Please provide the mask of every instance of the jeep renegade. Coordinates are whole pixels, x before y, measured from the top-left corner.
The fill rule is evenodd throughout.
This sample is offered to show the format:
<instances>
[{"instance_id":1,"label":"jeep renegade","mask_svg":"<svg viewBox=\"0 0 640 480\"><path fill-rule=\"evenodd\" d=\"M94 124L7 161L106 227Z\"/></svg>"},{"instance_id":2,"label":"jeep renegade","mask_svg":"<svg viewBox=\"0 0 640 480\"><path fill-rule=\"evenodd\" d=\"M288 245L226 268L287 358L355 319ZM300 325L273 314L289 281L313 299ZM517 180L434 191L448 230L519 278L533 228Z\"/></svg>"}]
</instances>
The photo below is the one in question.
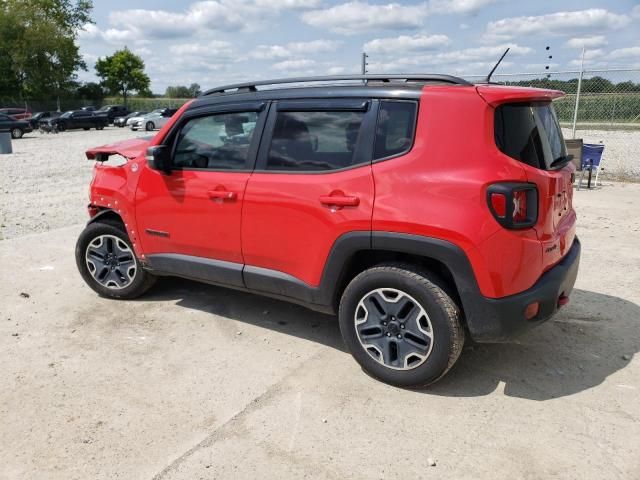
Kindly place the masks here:
<instances>
[{"instance_id":1,"label":"jeep renegade","mask_svg":"<svg viewBox=\"0 0 640 480\"><path fill-rule=\"evenodd\" d=\"M563 92L473 83L447 75L369 75L277 80L215 88L184 105L153 138L130 140L89 150L86 157L97 161L90 189L89 222L76 244L76 261L82 277L97 294L116 299L130 299L146 293L158 276L176 276L267 295L337 315L346 346L365 370L382 381L405 387L424 386L442 377L457 360L467 334L477 342L502 342L549 319L569 298L578 270L580 244L575 234L576 216L572 203L574 173L552 103ZM107 159L116 153L127 160L115 165Z\"/></svg>"}]
</instances>

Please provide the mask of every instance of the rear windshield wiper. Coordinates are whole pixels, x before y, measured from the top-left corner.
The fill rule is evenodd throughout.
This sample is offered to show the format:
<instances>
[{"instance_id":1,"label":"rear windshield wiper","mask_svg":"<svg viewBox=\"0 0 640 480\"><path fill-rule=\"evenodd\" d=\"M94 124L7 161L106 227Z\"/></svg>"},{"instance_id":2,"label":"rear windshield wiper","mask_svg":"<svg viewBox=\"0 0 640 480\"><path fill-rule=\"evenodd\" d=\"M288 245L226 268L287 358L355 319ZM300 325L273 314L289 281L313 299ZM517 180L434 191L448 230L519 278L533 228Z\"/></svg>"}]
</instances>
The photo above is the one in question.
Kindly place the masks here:
<instances>
[{"instance_id":1,"label":"rear windshield wiper","mask_svg":"<svg viewBox=\"0 0 640 480\"><path fill-rule=\"evenodd\" d=\"M549 169L558 168L562 167L568 163L573 159L573 155L565 155L557 158L549 165Z\"/></svg>"}]
</instances>

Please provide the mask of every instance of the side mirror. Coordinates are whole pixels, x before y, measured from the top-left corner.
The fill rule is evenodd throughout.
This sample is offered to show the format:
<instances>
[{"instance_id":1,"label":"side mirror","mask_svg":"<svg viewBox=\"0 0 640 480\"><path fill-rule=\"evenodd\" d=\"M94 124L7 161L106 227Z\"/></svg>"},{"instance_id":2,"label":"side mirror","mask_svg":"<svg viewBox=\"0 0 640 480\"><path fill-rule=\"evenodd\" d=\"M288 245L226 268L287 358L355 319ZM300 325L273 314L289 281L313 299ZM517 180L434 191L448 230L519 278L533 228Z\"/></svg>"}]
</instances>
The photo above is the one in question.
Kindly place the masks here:
<instances>
[{"instance_id":1,"label":"side mirror","mask_svg":"<svg viewBox=\"0 0 640 480\"><path fill-rule=\"evenodd\" d=\"M167 174L171 173L170 150L168 146L162 145L158 145L147 148L146 159L149 167L152 169L161 171Z\"/></svg>"}]
</instances>

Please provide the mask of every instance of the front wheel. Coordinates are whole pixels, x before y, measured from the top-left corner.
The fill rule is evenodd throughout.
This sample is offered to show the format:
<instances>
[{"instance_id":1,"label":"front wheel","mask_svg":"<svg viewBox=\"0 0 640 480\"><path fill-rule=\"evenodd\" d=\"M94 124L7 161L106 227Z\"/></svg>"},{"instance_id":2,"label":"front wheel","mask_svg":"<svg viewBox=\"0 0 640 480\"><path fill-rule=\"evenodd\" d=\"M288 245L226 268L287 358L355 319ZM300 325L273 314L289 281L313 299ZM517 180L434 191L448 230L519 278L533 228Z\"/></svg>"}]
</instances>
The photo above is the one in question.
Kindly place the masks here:
<instances>
[{"instance_id":1,"label":"front wheel","mask_svg":"<svg viewBox=\"0 0 640 480\"><path fill-rule=\"evenodd\" d=\"M14 139L20 139L24 134L23 130L19 128L16 127L11 130L11 137Z\"/></svg>"},{"instance_id":2,"label":"front wheel","mask_svg":"<svg viewBox=\"0 0 640 480\"><path fill-rule=\"evenodd\" d=\"M425 386L438 380L451 368L460 355L464 341L464 330L461 324L459 309L453 300L427 274L400 266L384 265L366 270L355 277L344 290L339 309L339 320L342 336L348 348L361 367L372 376L392 385L412 388Z\"/></svg>"},{"instance_id":3,"label":"front wheel","mask_svg":"<svg viewBox=\"0 0 640 480\"><path fill-rule=\"evenodd\" d=\"M155 283L156 277L144 270L136 257L129 239L127 235L123 229L111 224L101 223L95 223L87 226L81 234L77 242L75 251L76 263L80 273L87 285L101 296L118 299L132 299L144 294Z\"/></svg>"},{"instance_id":4,"label":"front wheel","mask_svg":"<svg viewBox=\"0 0 640 480\"><path fill-rule=\"evenodd\" d=\"M104 129L104 125L98 125L97 127L96 125L96 130L102 130Z\"/></svg>"},{"instance_id":5,"label":"front wheel","mask_svg":"<svg viewBox=\"0 0 640 480\"><path fill-rule=\"evenodd\" d=\"M154 130L155 126L153 122L150 121L146 123L145 127L146 131L150 131Z\"/></svg>"}]
</instances>

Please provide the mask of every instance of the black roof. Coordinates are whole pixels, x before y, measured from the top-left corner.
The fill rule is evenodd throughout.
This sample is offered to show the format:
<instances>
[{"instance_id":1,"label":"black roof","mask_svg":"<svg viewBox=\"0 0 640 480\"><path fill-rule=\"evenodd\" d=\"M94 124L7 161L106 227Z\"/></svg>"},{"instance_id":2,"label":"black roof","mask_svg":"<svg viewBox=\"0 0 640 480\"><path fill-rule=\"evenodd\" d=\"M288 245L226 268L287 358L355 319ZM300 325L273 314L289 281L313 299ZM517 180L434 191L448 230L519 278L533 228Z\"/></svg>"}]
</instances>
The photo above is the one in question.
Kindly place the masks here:
<instances>
[{"instance_id":1,"label":"black roof","mask_svg":"<svg viewBox=\"0 0 640 480\"><path fill-rule=\"evenodd\" d=\"M269 80L228 85L214 88L206 91L194 101L193 107L222 103L253 101L264 101L276 99L296 99L348 97L355 98L403 98L412 99L419 98L423 87L427 84L440 85L455 85L468 86L472 84L460 78L447 75L432 74L428 75L351 75L320 77L305 77ZM256 87L273 87L259 89ZM289 85L283 88L279 85Z\"/></svg>"}]
</instances>

